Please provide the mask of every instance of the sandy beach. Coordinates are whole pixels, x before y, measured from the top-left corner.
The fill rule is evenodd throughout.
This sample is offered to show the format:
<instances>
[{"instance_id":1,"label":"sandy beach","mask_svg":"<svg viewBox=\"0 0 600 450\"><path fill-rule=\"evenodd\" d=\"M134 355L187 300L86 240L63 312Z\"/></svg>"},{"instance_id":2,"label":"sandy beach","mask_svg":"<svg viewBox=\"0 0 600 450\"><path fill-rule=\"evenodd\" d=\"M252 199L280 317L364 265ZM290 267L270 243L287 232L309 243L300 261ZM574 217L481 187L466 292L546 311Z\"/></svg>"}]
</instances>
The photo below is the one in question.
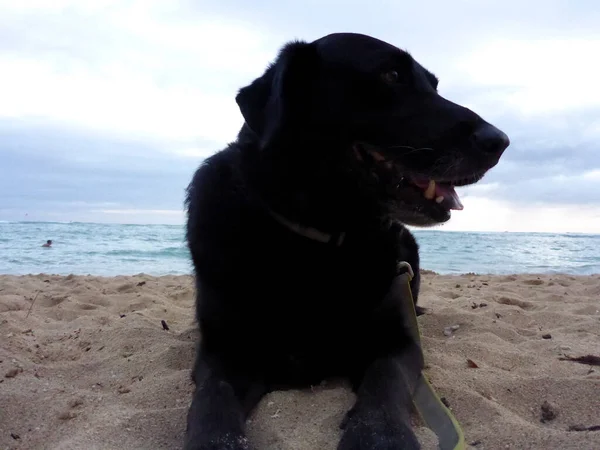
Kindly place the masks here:
<instances>
[{"instance_id":1,"label":"sandy beach","mask_svg":"<svg viewBox=\"0 0 600 450\"><path fill-rule=\"evenodd\" d=\"M189 276L154 277L145 275L114 277L36 275L32 276L0 276L0 449L63 449L180 449L192 387L189 375L194 356L193 283ZM600 355L600 276L534 275L491 276L481 275L444 276L425 272L420 303L430 311L419 319L424 337L427 374L440 395L444 397L461 424L471 449L600 449L600 367L568 360L587 355ZM274 392L265 398L248 422L248 435L257 449L291 450L334 449L339 437L338 424L354 398L344 385L332 381L305 391ZM418 428L425 449L436 447L435 439L428 429Z\"/></svg>"}]
</instances>

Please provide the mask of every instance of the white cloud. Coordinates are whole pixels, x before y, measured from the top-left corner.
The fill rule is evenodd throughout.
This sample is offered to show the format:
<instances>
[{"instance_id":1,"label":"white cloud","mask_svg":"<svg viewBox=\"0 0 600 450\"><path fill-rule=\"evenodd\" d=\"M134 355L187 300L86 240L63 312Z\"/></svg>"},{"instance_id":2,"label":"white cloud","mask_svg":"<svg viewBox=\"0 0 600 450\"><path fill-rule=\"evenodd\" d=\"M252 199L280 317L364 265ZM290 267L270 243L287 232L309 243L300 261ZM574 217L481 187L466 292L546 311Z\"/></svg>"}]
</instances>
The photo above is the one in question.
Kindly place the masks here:
<instances>
[{"instance_id":1,"label":"white cloud","mask_svg":"<svg viewBox=\"0 0 600 450\"><path fill-rule=\"evenodd\" d=\"M261 71L272 56L267 34L247 24L216 17L206 17L191 24L159 16L170 6L163 2L69 2L55 3L38 1L35 8L16 2L0 2L0 12L17 17L25 24L41 24L48 27L47 37L38 29L27 41L28 52L0 54L0 116L24 118L46 118L101 131L176 139L202 138L210 141L228 142L237 132L243 121L233 97L238 87L248 82ZM88 19L90 15L98 24L93 33L82 27L71 29L67 44L60 37L60 23ZM98 41L105 41L110 50L93 54Z\"/></svg>"},{"instance_id":2,"label":"white cloud","mask_svg":"<svg viewBox=\"0 0 600 450\"><path fill-rule=\"evenodd\" d=\"M0 116L18 118L31 117L47 117L59 122L81 126L90 129L130 135L151 136L170 139L199 137L220 141L226 140L236 133L241 123L237 105L226 95L188 86L178 86L160 89L153 81L122 69L113 69L111 74L97 74L83 69L73 69L66 73L60 73L42 61L20 60L5 57L0 59L0 66L4 68L0 73Z\"/></svg>"},{"instance_id":3,"label":"white cloud","mask_svg":"<svg viewBox=\"0 0 600 450\"><path fill-rule=\"evenodd\" d=\"M73 6L74 4L73 0L30 0L17 2L10 0L0 0L0 7L6 11L16 12L39 11L49 12L54 11L59 11L69 6ZM99 1L97 0L92 2L78 2L80 7L83 6L87 9L90 8L103 6L112 3L116 3L113 1Z\"/></svg>"},{"instance_id":4,"label":"white cloud","mask_svg":"<svg viewBox=\"0 0 600 450\"><path fill-rule=\"evenodd\" d=\"M546 205L533 203L529 205L515 205L505 201L495 200L483 197L470 196L462 199L465 208L461 211L453 211L451 220L439 228L443 230L454 231L468 230L475 231L542 232L600 233L600 206L568 205Z\"/></svg>"},{"instance_id":5,"label":"white cloud","mask_svg":"<svg viewBox=\"0 0 600 450\"><path fill-rule=\"evenodd\" d=\"M588 181L600 181L600 169L597 169L583 173L581 177L585 180ZM600 192L598 195L600 196Z\"/></svg>"},{"instance_id":6,"label":"white cloud","mask_svg":"<svg viewBox=\"0 0 600 450\"><path fill-rule=\"evenodd\" d=\"M442 229L569 231L600 232L599 209L574 205L549 206L531 203L526 207L494 197L524 164L541 161L544 154L552 153L555 159L539 167L554 184L538 184L540 195L551 188L581 188L600 179L599 171L591 163L587 173L573 176L573 157L585 158L576 145L596 145L600 136L600 91L596 86L600 75L600 40L593 12L558 1L525 3L513 1L476 2L471 0L437 4L437 17L431 17L430 7L402 5L386 2L373 6L374 11L387 14L377 26L364 23L359 2L344 3L344 11L334 19L308 25L306 5L286 6L261 4L248 13L246 5L226 3L218 16L217 1L198 4L164 0L0 0L0 117L51 123L158 142L150 151L167 153L190 160L206 158L234 139L243 120L233 98L238 88L260 75L285 39L318 37L334 27L352 29L386 38L413 53L414 57L441 76L441 91L458 92L451 100L466 104L508 132L513 144L496 170L494 181L465 189L465 211L454 212L453 219ZM141 195L133 202L122 202L131 209L117 209L109 204L88 206L87 220L179 223L184 218L182 210L141 209ZM118 152L132 151L118 147L109 151L94 149L85 154L69 155L69 160L103 168L107 159L126 167ZM338 1L318 8L339 8ZM389 20L393 12L404 13L401 18ZM83 211L77 211L79 220L84 220ZM160 207L171 207L167 200Z\"/></svg>"},{"instance_id":7,"label":"white cloud","mask_svg":"<svg viewBox=\"0 0 600 450\"><path fill-rule=\"evenodd\" d=\"M208 157L212 155L219 150L218 148L212 149L196 148L190 147L192 148L185 148L173 150L171 152L176 155L186 158L199 159L203 159Z\"/></svg>"},{"instance_id":8,"label":"white cloud","mask_svg":"<svg viewBox=\"0 0 600 450\"><path fill-rule=\"evenodd\" d=\"M600 91L597 87L597 81L600 77L600 59L592 55L600 55L600 39L594 37L588 38L519 40L513 39L498 39L482 43L455 65L462 83L491 87L489 93L483 97L487 102L502 106L505 111L517 111L526 116L542 115L600 106Z\"/></svg>"}]
</instances>

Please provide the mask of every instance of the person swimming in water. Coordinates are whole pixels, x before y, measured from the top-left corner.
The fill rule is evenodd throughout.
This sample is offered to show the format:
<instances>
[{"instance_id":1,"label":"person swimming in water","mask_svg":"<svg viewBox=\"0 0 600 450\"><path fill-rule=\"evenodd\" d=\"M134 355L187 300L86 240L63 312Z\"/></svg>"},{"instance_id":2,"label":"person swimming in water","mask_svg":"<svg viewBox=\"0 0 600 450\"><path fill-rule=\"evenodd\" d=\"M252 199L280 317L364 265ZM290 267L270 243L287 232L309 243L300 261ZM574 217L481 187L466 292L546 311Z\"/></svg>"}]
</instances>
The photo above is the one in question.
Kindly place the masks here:
<instances>
[{"instance_id":1,"label":"person swimming in water","mask_svg":"<svg viewBox=\"0 0 600 450\"><path fill-rule=\"evenodd\" d=\"M47 247L47 248L51 247L52 243L52 240L47 240L45 244L42 245L42 247Z\"/></svg>"}]
</instances>

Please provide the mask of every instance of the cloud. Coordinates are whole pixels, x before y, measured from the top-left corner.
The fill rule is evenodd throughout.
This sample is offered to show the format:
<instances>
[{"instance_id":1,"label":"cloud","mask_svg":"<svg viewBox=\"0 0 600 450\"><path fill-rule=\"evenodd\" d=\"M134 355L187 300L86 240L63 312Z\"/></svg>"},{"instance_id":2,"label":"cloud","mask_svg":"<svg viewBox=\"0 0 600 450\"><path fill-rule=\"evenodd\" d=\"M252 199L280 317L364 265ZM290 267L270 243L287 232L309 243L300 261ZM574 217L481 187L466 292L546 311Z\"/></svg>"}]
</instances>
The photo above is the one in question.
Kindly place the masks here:
<instances>
[{"instance_id":1,"label":"cloud","mask_svg":"<svg viewBox=\"0 0 600 450\"><path fill-rule=\"evenodd\" d=\"M598 172L586 172L572 176L559 175L529 179L523 179L518 181L477 185L470 188L467 195L484 195L488 198L508 201L512 204L520 206L540 204L562 206L578 206L593 205L600 206L598 195L600 191L600 177L593 178L589 174Z\"/></svg>"},{"instance_id":2,"label":"cloud","mask_svg":"<svg viewBox=\"0 0 600 450\"><path fill-rule=\"evenodd\" d=\"M468 78L462 82L477 85L509 88L491 93L488 99L512 112L526 117L534 115L543 116L558 112L564 114L572 110L578 110L600 106L600 90L592 88L600 76L600 60L589 56L600 54L600 38L583 37L560 39L537 39L526 41L515 39L495 39L479 45L456 64L456 68Z\"/></svg>"},{"instance_id":3,"label":"cloud","mask_svg":"<svg viewBox=\"0 0 600 450\"><path fill-rule=\"evenodd\" d=\"M515 204L511 202L487 197L473 196L462 200L465 207L464 211L453 211L451 220L438 228L442 230L453 231L469 230L480 231L544 232L557 233L598 233L600 225L600 206L596 204L584 207L580 205L524 204Z\"/></svg>"},{"instance_id":4,"label":"cloud","mask_svg":"<svg viewBox=\"0 0 600 450\"><path fill-rule=\"evenodd\" d=\"M260 75L284 42L296 38L310 40L335 31L352 31L370 34L409 50L417 60L441 77L440 92L447 98L470 107L508 133L512 143L500 163L476 186L459 189L466 206L443 229L488 229L600 229L600 179L600 91L595 87L600 76L600 62L592 56L600 53L600 11L593 2L490 0L430 1L409 4L385 0L369 4L357 0L291 3L258 0L250 6L238 0L207 1L111 0L31 0L27 2L0 0L0 154L3 175L0 180L0 220L14 220L28 214L40 219L110 221L181 221L184 189L199 162L233 140L243 120L234 99L236 91Z\"/></svg>"},{"instance_id":5,"label":"cloud","mask_svg":"<svg viewBox=\"0 0 600 450\"><path fill-rule=\"evenodd\" d=\"M82 220L87 212L97 219L101 212L114 215L114 211L146 210L148 216L152 211L163 210L182 211L185 189L200 160L182 156L168 149L176 143L115 138L76 129L26 125L18 121L0 122L0 139L2 149L3 175L0 179L0 220L24 219L26 213L29 219Z\"/></svg>"},{"instance_id":6,"label":"cloud","mask_svg":"<svg viewBox=\"0 0 600 450\"><path fill-rule=\"evenodd\" d=\"M179 156L194 159L203 159L208 157L215 153L216 148L206 148L191 147L187 148L183 148L177 149L171 152Z\"/></svg>"},{"instance_id":7,"label":"cloud","mask_svg":"<svg viewBox=\"0 0 600 450\"><path fill-rule=\"evenodd\" d=\"M102 7L90 8L90 2L62 2L69 6L61 9L47 3L43 9L21 8L5 2L0 21L0 40L5 43L0 59L3 69L0 75L0 117L47 117L59 122L107 132L164 138L200 138L224 141L234 135L241 124L241 117L231 94L240 84L262 69L268 58L262 49L268 36L248 24L212 16L204 16L191 25L174 16L165 2L104 2Z\"/></svg>"}]
</instances>

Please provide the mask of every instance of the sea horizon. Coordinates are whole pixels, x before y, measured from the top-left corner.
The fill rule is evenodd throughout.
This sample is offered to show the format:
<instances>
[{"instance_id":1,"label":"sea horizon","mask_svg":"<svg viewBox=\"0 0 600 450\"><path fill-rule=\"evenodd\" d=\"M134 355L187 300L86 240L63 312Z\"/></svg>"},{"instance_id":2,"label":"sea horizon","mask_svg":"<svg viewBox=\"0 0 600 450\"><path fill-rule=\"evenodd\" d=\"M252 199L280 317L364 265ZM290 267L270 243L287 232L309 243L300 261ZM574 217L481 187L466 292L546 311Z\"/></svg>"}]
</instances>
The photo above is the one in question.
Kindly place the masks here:
<instances>
[{"instance_id":1,"label":"sea horizon","mask_svg":"<svg viewBox=\"0 0 600 450\"><path fill-rule=\"evenodd\" d=\"M0 274L17 275L37 274L118 276L144 273L150 275L183 275L193 273L189 252L186 245L184 224L107 223L21 220L17 221L0 220ZM421 268L445 275L472 273L496 275L529 273L534 274L565 273L575 275L588 275L600 273L600 234L573 232L469 231L445 230L441 228L421 228L409 227L416 237L421 252ZM48 239L53 239L53 248L47 249L40 246ZM449 232L453 239L447 239Z\"/></svg>"},{"instance_id":2,"label":"sea horizon","mask_svg":"<svg viewBox=\"0 0 600 450\"><path fill-rule=\"evenodd\" d=\"M68 221L30 220L0 220L0 224L76 224L130 226L161 226L184 227L186 223L181 223L143 222L106 222L84 221ZM426 227L421 228L412 226L406 226L412 231L439 231L451 233L501 233L524 234L572 235L572 234L596 236L600 236L600 231L596 233L592 232L568 231L522 231L500 230L471 230L467 229L463 230L447 229L442 226Z\"/></svg>"}]
</instances>

